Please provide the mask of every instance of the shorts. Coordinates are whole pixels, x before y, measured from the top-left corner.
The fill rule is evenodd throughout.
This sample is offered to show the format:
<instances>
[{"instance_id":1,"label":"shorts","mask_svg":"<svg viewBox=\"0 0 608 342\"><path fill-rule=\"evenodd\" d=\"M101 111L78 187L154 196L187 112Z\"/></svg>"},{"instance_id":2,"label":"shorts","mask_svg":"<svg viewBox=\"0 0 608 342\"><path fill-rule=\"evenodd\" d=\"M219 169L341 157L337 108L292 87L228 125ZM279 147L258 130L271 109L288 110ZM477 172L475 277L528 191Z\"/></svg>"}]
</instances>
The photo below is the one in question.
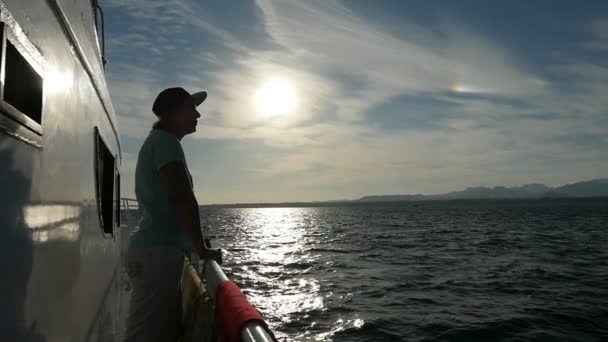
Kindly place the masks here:
<instances>
[{"instance_id":1,"label":"shorts","mask_svg":"<svg viewBox=\"0 0 608 342\"><path fill-rule=\"evenodd\" d=\"M132 290L124 342L131 342L144 341L148 342L161 341L177 341L181 334L181 300L180 287L185 254L181 249L173 247L153 247L151 248L129 248L127 255L127 270Z\"/></svg>"}]
</instances>

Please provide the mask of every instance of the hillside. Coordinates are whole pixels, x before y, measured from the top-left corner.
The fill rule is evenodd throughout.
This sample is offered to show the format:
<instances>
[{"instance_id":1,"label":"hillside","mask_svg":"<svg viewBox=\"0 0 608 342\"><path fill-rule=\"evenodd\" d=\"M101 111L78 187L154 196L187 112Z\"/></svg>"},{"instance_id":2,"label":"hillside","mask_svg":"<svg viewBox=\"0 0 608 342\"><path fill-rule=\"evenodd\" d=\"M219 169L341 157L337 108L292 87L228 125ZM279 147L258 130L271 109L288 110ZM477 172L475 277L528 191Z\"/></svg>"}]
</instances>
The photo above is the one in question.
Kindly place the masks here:
<instances>
[{"instance_id":1,"label":"hillside","mask_svg":"<svg viewBox=\"0 0 608 342\"><path fill-rule=\"evenodd\" d=\"M354 201L361 202L384 202L453 199L514 199L537 198L580 197L595 197L608 196L608 179L595 179L592 180L569 184L553 188L542 184L528 184L520 186L512 187L497 186L493 187L470 187L461 191L457 191L444 194L430 195L414 194L416 195L384 195L364 196Z\"/></svg>"}]
</instances>

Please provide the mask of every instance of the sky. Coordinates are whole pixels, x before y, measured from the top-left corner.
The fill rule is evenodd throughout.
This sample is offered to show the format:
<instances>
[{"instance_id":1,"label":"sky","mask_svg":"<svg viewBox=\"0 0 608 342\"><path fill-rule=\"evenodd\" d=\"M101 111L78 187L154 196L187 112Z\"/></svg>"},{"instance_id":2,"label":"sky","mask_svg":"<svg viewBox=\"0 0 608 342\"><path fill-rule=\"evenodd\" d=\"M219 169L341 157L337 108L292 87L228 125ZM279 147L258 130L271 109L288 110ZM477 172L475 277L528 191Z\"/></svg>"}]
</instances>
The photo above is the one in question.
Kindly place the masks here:
<instances>
[{"instance_id":1,"label":"sky","mask_svg":"<svg viewBox=\"0 0 608 342\"><path fill-rule=\"evenodd\" d=\"M179 85L191 92L206 90L210 96L199 108L202 115L197 132L181 140L199 204L354 199L367 195L400 194L438 194L474 186L513 186L537 182L553 186L608 176L608 1L424 1L234 0L105 0L107 76L121 135L123 196L133 197L135 166L138 152L155 119L150 106L160 90Z\"/></svg>"}]
</instances>

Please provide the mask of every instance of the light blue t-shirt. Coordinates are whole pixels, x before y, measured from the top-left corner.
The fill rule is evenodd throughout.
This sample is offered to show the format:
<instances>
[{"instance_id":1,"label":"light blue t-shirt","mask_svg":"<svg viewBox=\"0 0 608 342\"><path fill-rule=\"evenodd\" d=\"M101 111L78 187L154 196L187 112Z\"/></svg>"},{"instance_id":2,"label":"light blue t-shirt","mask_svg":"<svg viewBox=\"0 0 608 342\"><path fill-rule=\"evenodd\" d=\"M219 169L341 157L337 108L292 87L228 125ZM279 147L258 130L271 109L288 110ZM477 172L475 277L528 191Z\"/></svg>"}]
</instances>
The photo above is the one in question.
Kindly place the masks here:
<instances>
[{"instance_id":1,"label":"light blue t-shirt","mask_svg":"<svg viewBox=\"0 0 608 342\"><path fill-rule=\"evenodd\" d=\"M153 129L146 139L139 153L135 174L135 192L139 205L140 222L137 230L130 235L129 247L177 247L192 250L193 245L181 226L176 205L172 201L160 177L160 169L171 162L178 161L183 163L190 180L190 186L192 186L192 180L188 170L183 150L179 140L177 137L161 129Z\"/></svg>"}]
</instances>

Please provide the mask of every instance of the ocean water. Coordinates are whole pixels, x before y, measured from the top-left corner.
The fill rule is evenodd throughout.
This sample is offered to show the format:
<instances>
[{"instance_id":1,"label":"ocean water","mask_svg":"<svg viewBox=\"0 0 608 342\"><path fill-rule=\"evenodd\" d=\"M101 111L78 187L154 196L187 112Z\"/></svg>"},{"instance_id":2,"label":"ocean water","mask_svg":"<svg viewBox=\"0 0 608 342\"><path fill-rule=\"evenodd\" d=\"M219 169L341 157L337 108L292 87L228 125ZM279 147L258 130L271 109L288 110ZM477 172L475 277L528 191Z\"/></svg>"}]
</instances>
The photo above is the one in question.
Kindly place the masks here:
<instances>
[{"instance_id":1,"label":"ocean water","mask_svg":"<svg viewBox=\"0 0 608 342\"><path fill-rule=\"evenodd\" d=\"M225 270L239 284L255 306L262 312L280 340L297 341L608 341L608 199L580 200L464 201L401 203L335 207L273 208L202 208L202 219L214 237L214 245L225 249Z\"/></svg>"}]
</instances>

